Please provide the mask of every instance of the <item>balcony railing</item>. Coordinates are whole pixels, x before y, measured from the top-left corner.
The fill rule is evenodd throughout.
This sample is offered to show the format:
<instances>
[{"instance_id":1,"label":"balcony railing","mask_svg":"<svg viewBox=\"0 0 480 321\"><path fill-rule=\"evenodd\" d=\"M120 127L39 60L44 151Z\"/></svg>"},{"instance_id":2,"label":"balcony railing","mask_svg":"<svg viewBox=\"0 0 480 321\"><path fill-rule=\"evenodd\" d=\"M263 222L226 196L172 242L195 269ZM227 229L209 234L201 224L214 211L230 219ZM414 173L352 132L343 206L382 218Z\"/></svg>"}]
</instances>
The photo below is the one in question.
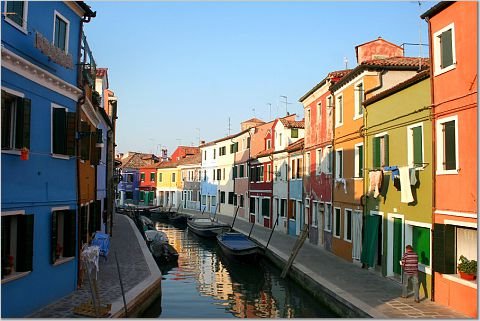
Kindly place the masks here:
<instances>
[{"instance_id":1,"label":"balcony railing","mask_svg":"<svg viewBox=\"0 0 480 321\"><path fill-rule=\"evenodd\" d=\"M96 68L96 64L91 50L88 44L87 39L84 33L82 32L81 55L82 76L82 80L86 80L89 84L93 90L95 90Z\"/></svg>"}]
</instances>

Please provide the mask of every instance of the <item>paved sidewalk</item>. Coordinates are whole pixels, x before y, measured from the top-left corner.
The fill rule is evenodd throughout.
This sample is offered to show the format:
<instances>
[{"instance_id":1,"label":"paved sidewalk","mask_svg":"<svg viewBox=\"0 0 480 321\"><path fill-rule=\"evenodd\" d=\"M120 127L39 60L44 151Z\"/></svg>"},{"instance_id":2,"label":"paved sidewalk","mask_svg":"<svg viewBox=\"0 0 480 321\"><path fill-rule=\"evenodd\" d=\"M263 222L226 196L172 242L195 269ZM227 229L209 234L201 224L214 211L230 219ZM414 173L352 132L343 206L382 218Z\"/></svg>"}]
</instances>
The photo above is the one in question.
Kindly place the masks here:
<instances>
[{"instance_id":1,"label":"paved sidewalk","mask_svg":"<svg viewBox=\"0 0 480 321\"><path fill-rule=\"evenodd\" d=\"M356 265L346 261L319 247L311 244L307 240L299 252L289 273L294 273L307 283L315 283L319 286L310 286L314 292L321 291L328 293L337 300L348 306L360 316L379 318L439 318L443 319L452 318L470 318L446 307L433 302L428 298L421 298L421 303L415 303L412 294L408 299L401 298L401 285L397 282L379 275L372 271L363 269ZM283 262L287 261L297 238L280 232L274 232L268 247L271 252ZM255 224L251 237L261 244L265 246L270 235L271 230ZM234 229L248 235L252 224L241 218L237 217L234 224ZM234 217L217 214L219 221L231 224ZM197 215L201 212L185 210L182 212Z\"/></svg>"},{"instance_id":2,"label":"paved sidewalk","mask_svg":"<svg viewBox=\"0 0 480 321\"><path fill-rule=\"evenodd\" d=\"M124 317L124 306L115 257L115 252L118 259L128 310L133 311L145 302L145 296L151 297L153 293L160 291L161 273L136 226L127 216L115 213L113 229L113 236L110 243L110 251L106 261L102 256L99 260L99 271L97 283L101 304L112 303L111 317ZM72 313L75 307L92 299L87 277L85 275L83 286L69 295L31 314L27 318L86 318Z\"/></svg>"}]
</instances>

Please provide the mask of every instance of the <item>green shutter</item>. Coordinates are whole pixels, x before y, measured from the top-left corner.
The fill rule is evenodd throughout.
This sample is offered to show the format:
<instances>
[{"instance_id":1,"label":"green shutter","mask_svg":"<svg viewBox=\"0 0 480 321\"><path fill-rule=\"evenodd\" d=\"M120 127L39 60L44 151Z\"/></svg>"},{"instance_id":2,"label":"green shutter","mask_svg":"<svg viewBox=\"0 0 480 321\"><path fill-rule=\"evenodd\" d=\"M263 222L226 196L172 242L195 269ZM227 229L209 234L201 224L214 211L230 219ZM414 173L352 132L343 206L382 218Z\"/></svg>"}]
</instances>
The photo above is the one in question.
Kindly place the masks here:
<instances>
[{"instance_id":1,"label":"green shutter","mask_svg":"<svg viewBox=\"0 0 480 321\"><path fill-rule=\"evenodd\" d=\"M359 173L359 177L363 177L363 145L359 145L361 146L358 146L358 163Z\"/></svg>"},{"instance_id":2,"label":"green shutter","mask_svg":"<svg viewBox=\"0 0 480 321\"><path fill-rule=\"evenodd\" d=\"M16 122L15 144L15 148L20 149L24 147L30 148L30 133L31 103L31 99L25 99L18 97L16 99L17 103Z\"/></svg>"},{"instance_id":3,"label":"green shutter","mask_svg":"<svg viewBox=\"0 0 480 321\"><path fill-rule=\"evenodd\" d=\"M270 199L262 199L262 216L270 217Z\"/></svg>"},{"instance_id":4,"label":"green shutter","mask_svg":"<svg viewBox=\"0 0 480 321\"><path fill-rule=\"evenodd\" d=\"M66 116L67 120L66 121L67 125L66 134L66 154L70 156L75 156L76 154L76 149L75 151L76 143L75 137L76 129L76 113L74 112L67 112Z\"/></svg>"},{"instance_id":5,"label":"green shutter","mask_svg":"<svg viewBox=\"0 0 480 321\"><path fill-rule=\"evenodd\" d=\"M374 137L372 146L373 148L373 168L379 168L380 166L380 137Z\"/></svg>"},{"instance_id":6,"label":"green shutter","mask_svg":"<svg viewBox=\"0 0 480 321\"><path fill-rule=\"evenodd\" d=\"M233 169L233 177L234 179L237 178L237 166L234 166Z\"/></svg>"},{"instance_id":7,"label":"green shutter","mask_svg":"<svg viewBox=\"0 0 480 321\"><path fill-rule=\"evenodd\" d=\"M444 68L449 66L453 64L453 58L452 37L452 29L449 29L441 34L440 38L441 50L441 67Z\"/></svg>"},{"instance_id":8,"label":"green shutter","mask_svg":"<svg viewBox=\"0 0 480 321\"><path fill-rule=\"evenodd\" d=\"M444 123L444 129L443 127L444 133L444 168L447 170L451 170L456 169L456 149L455 126L455 121L454 120Z\"/></svg>"},{"instance_id":9,"label":"green shutter","mask_svg":"<svg viewBox=\"0 0 480 321\"><path fill-rule=\"evenodd\" d=\"M63 255L66 257L71 257L75 256L76 234L76 214L75 210L67 210L63 212L64 214L64 246Z\"/></svg>"},{"instance_id":10,"label":"green shutter","mask_svg":"<svg viewBox=\"0 0 480 321\"><path fill-rule=\"evenodd\" d=\"M379 235L378 231L380 224L380 215L367 215L366 218L363 239L361 258L361 262L366 264L370 267L374 266L377 251L378 243L378 235Z\"/></svg>"},{"instance_id":11,"label":"green shutter","mask_svg":"<svg viewBox=\"0 0 480 321\"><path fill-rule=\"evenodd\" d=\"M433 233L433 271L446 274L452 274L456 273L455 250L455 230L454 226L435 223Z\"/></svg>"},{"instance_id":12,"label":"green shutter","mask_svg":"<svg viewBox=\"0 0 480 321\"><path fill-rule=\"evenodd\" d=\"M419 258L419 262L428 266L430 265L430 229L421 227L413 226L413 238L412 245Z\"/></svg>"},{"instance_id":13,"label":"green shutter","mask_svg":"<svg viewBox=\"0 0 480 321\"><path fill-rule=\"evenodd\" d=\"M51 263L54 264L56 260L56 250L58 235L57 236L58 230L58 222L57 211L53 211L55 212L52 212L51 227L51 251L50 256L51 254Z\"/></svg>"},{"instance_id":14,"label":"green shutter","mask_svg":"<svg viewBox=\"0 0 480 321\"><path fill-rule=\"evenodd\" d=\"M413 160L415 164L419 164L423 163L423 159L422 132L422 128L423 127L419 126L412 129L413 141Z\"/></svg>"},{"instance_id":15,"label":"green shutter","mask_svg":"<svg viewBox=\"0 0 480 321\"><path fill-rule=\"evenodd\" d=\"M383 166L389 166L389 135L387 134L383 136L384 142L384 162Z\"/></svg>"},{"instance_id":16,"label":"green shutter","mask_svg":"<svg viewBox=\"0 0 480 321\"><path fill-rule=\"evenodd\" d=\"M291 131L291 137L294 138L298 138L298 129L296 128L292 128Z\"/></svg>"},{"instance_id":17,"label":"green shutter","mask_svg":"<svg viewBox=\"0 0 480 321\"><path fill-rule=\"evenodd\" d=\"M401 267L399 261L401 260L402 254L402 241L403 237L402 230L402 220L399 218L394 218L394 222L393 240L394 238L393 247L393 270L395 274L401 274Z\"/></svg>"},{"instance_id":18,"label":"green shutter","mask_svg":"<svg viewBox=\"0 0 480 321\"><path fill-rule=\"evenodd\" d=\"M34 233L34 215L18 215L18 225L17 248L17 254L16 271L20 272L33 271L33 255Z\"/></svg>"},{"instance_id":19,"label":"green shutter","mask_svg":"<svg viewBox=\"0 0 480 321\"><path fill-rule=\"evenodd\" d=\"M65 154L66 136L66 125L65 121L66 117L66 110L63 108L53 108L53 154Z\"/></svg>"}]
</instances>

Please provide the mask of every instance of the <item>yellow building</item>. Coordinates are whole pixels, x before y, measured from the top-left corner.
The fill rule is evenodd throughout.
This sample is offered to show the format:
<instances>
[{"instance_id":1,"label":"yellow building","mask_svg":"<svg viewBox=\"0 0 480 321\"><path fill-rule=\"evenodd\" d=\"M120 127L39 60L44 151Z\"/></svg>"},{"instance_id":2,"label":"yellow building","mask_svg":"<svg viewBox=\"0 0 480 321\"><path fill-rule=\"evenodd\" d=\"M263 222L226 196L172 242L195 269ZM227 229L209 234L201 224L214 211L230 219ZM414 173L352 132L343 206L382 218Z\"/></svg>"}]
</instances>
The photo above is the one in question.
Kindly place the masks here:
<instances>
[{"instance_id":1,"label":"yellow building","mask_svg":"<svg viewBox=\"0 0 480 321\"><path fill-rule=\"evenodd\" d=\"M166 161L168 162L163 162L157 165L157 205L169 208L177 208L181 203L182 181L181 174L181 170L178 166L178 162Z\"/></svg>"}]
</instances>

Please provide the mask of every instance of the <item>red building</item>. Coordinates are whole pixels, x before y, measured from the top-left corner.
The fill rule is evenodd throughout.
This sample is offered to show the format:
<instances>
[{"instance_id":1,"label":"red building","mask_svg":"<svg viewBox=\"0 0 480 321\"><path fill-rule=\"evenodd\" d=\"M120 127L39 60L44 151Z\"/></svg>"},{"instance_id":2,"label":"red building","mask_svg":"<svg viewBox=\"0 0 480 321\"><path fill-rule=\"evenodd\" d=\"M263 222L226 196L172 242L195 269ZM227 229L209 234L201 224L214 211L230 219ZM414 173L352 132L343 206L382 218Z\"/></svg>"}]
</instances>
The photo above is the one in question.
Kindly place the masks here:
<instances>
[{"instance_id":1,"label":"red building","mask_svg":"<svg viewBox=\"0 0 480 321\"><path fill-rule=\"evenodd\" d=\"M156 175L158 162L157 164L147 165L139 168L140 175L139 194L139 204L148 205L152 205L156 204L155 200L156 190Z\"/></svg>"},{"instance_id":2,"label":"red building","mask_svg":"<svg viewBox=\"0 0 480 321\"><path fill-rule=\"evenodd\" d=\"M478 240L477 227L477 181L478 157L477 125L478 51L478 2L439 2L420 17L428 22L430 43L432 107L433 115L433 162L431 169L434 175L433 226L432 252L433 256L433 285L432 296L435 301L473 317L478 318L477 282L464 280L459 275L457 265L462 254L470 260L477 260L477 244Z\"/></svg>"}]
</instances>

